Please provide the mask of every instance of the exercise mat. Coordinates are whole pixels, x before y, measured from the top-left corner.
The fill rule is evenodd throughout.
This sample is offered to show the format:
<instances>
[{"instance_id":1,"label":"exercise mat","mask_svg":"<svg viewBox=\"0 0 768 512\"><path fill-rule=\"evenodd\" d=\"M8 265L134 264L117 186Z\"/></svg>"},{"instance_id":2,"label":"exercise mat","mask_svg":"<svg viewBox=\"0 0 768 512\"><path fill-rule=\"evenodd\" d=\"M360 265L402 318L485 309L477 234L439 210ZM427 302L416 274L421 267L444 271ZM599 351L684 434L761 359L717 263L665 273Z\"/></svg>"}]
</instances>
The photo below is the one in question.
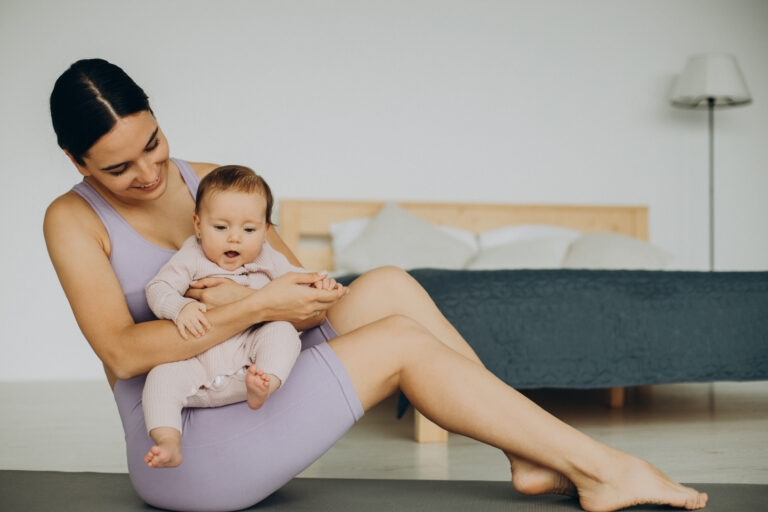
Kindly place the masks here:
<instances>
[{"instance_id":1,"label":"exercise mat","mask_svg":"<svg viewBox=\"0 0 768 512\"><path fill-rule=\"evenodd\" d=\"M247 510L264 511L318 512L359 511L368 512L391 511L462 511L546 512L581 510L576 499L553 495L530 497L517 494L509 483L497 481L460 481L296 478L263 501ZM95 511L126 512L156 510L142 502L132 489L127 473L80 473L0 470L0 509L4 512L88 512ZM768 485L738 484L688 484L710 495L706 512L751 512L764 511L768 505ZM634 511L650 511L673 510L667 507L645 505L628 509Z\"/></svg>"}]
</instances>

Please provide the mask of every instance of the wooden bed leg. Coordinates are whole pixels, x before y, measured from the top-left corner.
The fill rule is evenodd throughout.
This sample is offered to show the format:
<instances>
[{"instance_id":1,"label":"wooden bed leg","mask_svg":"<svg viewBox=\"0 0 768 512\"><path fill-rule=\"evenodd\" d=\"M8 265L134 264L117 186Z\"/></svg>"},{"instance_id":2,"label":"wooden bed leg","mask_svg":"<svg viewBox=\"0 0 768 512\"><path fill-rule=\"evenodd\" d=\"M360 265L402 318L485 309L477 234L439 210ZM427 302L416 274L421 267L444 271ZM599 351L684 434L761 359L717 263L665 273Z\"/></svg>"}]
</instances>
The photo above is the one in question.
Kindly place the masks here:
<instances>
[{"instance_id":1,"label":"wooden bed leg","mask_svg":"<svg viewBox=\"0 0 768 512\"><path fill-rule=\"evenodd\" d=\"M616 387L608 389L608 404L610 408L623 408L625 401L625 388L621 387Z\"/></svg>"},{"instance_id":2,"label":"wooden bed leg","mask_svg":"<svg viewBox=\"0 0 768 512\"><path fill-rule=\"evenodd\" d=\"M421 414L419 411L414 410L414 438L418 443L446 442L448 438L448 432L432 422Z\"/></svg>"}]
</instances>

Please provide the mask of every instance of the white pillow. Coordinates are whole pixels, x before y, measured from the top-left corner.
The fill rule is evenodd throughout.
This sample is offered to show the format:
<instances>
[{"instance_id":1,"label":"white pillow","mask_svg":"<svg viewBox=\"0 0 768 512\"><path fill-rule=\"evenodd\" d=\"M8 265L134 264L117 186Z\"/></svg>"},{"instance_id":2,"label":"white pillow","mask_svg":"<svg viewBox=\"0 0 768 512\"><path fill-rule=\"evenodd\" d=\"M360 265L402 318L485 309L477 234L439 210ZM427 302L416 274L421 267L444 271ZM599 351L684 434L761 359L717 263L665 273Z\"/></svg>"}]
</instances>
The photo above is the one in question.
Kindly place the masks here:
<instances>
[{"instance_id":1,"label":"white pillow","mask_svg":"<svg viewBox=\"0 0 768 512\"><path fill-rule=\"evenodd\" d=\"M331 241L334 254L338 254L341 250L345 248L356 238L363 232L370 222L371 218L357 218L349 220L329 224L329 230L331 234Z\"/></svg>"},{"instance_id":2,"label":"white pillow","mask_svg":"<svg viewBox=\"0 0 768 512\"><path fill-rule=\"evenodd\" d=\"M481 233L478 237L480 249L484 250L513 242L525 240L560 237L574 240L579 237L582 233L571 229L548 225L539 225L532 224L528 225L517 225L507 226Z\"/></svg>"},{"instance_id":3,"label":"white pillow","mask_svg":"<svg viewBox=\"0 0 768 512\"><path fill-rule=\"evenodd\" d=\"M659 270L666 268L673 258L671 254L657 247L638 239L622 235L607 233L587 233L571 243L570 248L563 262L563 268Z\"/></svg>"},{"instance_id":4,"label":"white pillow","mask_svg":"<svg viewBox=\"0 0 768 512\"><path fill-rule=\"evenodd\" d=\"M481 250L470 262L466 268L472 270L519 269L531 269L560 268L571 243L571 238L559 236L518 241Z\"/></svg>"},{"instance_id":5,"label":"white pillow","mask_svg":"<svg viewBox=\"0 0 768 512\"><path fill-rule=\"evenodd\" d=\"M372 220L372 218L357 218L329 224L329 229L331 234L333 251L336 253L342 250L361 234ZM479 250L478 238L476 234L466 230L446 226L434 225L439 229L448 234L461 241L474 251Z\"/></svg>"},{"instance_id":6,"label":"white pillow","mask_svg":"<svg viewBox=\"0 0 768 512\"><path fill-rule=\"evenodd\" d=\"M406 269L421 267L456 269L462 268L473 255L475 251L466 244L432 224L410 213L393 203L387 203L365 228L361 234L334 255L335 267L353 272L362 272L384 265L393 265Z\"/></svg>"},{"instance_id":7,"label":"white pillow","mask_svg":"<svg viewBox=\"0 0 768 512\"><path fill-rule=\"evenodd\" d=\"M466 244L473 252L477 252L479 249L478 236L473 232L457 228L450 227L448 226L436 225L436 227L445 233Z\"/></svg>"}]
</instances>

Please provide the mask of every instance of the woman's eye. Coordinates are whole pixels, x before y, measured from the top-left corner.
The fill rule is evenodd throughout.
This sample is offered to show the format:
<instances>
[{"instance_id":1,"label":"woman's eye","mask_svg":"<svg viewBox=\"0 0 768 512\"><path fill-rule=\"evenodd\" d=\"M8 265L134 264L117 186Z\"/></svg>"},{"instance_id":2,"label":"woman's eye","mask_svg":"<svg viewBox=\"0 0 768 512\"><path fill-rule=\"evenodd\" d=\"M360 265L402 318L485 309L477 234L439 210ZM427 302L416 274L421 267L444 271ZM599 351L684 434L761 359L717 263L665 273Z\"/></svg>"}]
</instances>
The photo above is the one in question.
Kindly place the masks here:
<instances>
[{"instance_id":1,"label":"woman's eye","mask_svg":"<svg viewBox=\"0 0 768 512\"><path fill-rule=\"evenodd\" d=\"M155 149L159 146L159 137L155 139L153 145L150 147L145 148L144 152L149 152Z\"/></svg>"},{"instance_id":2,"label":"woman's eye","mask_svg":"<svg viewBox=\"0 0 768 512\"><path fill-rule=\"evenodd\" d=\"M127 170L127 166L118 171L113 172L109 173L114 176L118 176L122 174Z\"/></svg>"}]
</instances>

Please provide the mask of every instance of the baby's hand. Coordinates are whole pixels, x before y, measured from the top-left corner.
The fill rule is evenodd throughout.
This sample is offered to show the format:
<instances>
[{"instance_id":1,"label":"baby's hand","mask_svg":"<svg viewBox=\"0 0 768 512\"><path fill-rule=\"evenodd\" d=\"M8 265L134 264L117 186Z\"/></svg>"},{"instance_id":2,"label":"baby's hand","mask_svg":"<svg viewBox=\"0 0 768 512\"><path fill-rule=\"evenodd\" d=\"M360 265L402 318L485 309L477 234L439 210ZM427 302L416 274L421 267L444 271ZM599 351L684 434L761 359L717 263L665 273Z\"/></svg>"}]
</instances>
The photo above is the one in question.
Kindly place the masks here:
<instances>
[{"instance_id":1,"label":"baby's hand","mask_svg":"<svg viewBox=\"0 0 768 512\"><path fill-rule=\"evenodd\" d=\"M340 283L336 282L336 280L331 278L326 278L312 284L315 288L325 290L332 290L336 289L340 290L345 287Z\"/></svg>"},{"instance_id":2,"label":"baby's hand","mask_svg":"<svg viewBox=\"0 0 768 512\"><path fill-rule=\"evenodd\" d=\"M188 340L187 331L196 337L200 337L210 329L210 324L205 315L206 307L203 303L195 301L185 305L179 313L175 322L178 330L183 339Z\"/></svg>"}]
</instances>

